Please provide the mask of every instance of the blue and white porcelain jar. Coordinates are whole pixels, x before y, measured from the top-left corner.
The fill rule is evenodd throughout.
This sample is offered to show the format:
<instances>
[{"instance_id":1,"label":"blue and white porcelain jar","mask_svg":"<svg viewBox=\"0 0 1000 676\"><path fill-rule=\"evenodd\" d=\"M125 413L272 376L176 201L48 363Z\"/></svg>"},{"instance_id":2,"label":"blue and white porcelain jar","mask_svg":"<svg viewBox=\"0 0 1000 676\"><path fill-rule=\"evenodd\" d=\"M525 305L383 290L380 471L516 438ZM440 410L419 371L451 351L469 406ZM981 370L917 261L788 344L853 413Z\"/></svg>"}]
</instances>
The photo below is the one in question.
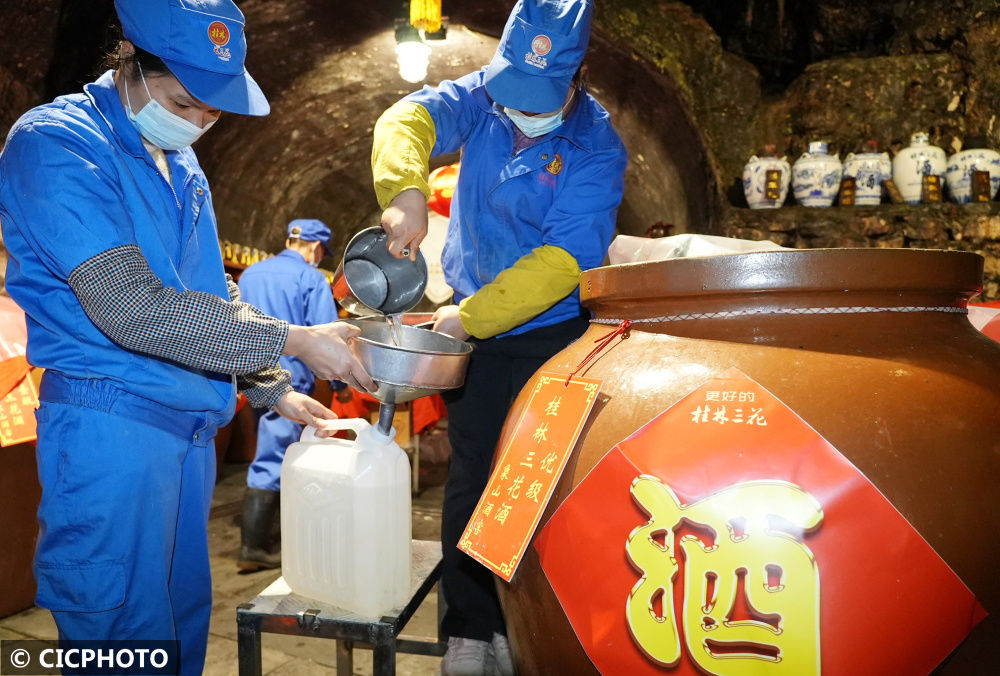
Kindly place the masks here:
<instances>
[{"instance_id":1,"label":"blue and white porcelain jar","mask_svg":"<svg viewBox=\"0 0 1000 676\"><path fill-rule=\"evenodd\" d=\"M838 156L828 154L827 142L809 142L809 148L792 166L792 182L793 192L797 201L805 207L827 207L831 206L839 191L842 173L842 166Z\"/></svg>"},{"instance_id":2,"label":"blue and white porcelain jar","mask_svg":"<svg viewBox=\"0 0 1000 676\"><path fill-rule=\"evenodd\" d=\"M945 152L939 147L930 145L928 134L924 132L918 132L911 135L909 146L899 151L893 159L893 180L906 203L911 204L919 204L921 200L923 180L924 175L935 175L944 177L947 166Z\"/></svg>"},{"instance_id":3,"label":"blue and white porcelain jar","mask_svg":"<svg viewBox=\"0 0 1000 676\"><path fill-rule=\"evenodd\" d=\"M874 142L870 142L873 151L864 153L849 153L845 159L843 166L843 176L855 178L855 204L863 206L880 205L882 197L882 183L886 180L892 178L892 162L887 152L876 153Z\"/></svg>"},{"instance_id":4,"label":"blue and white porcelain jar","mask_svg":"<svg viewBox=\"0 0 1000 676\"><path fill-rule=\"evenodd\" d=\"M947 160L946 179L949 192L953 201L960 204L968 203L972 196L972 175L974 171L988 171L990 176L990 200L994 198L1000 188L1000 153L993 150L982 148L971 148L954 154Z\"/></svg>"},{"instance_id":5,"label":"blue and white porcelain jar","mask_svg":"<svg viewBox=\"0 0 1000 676\"><path fill-rule=\"evenodd\" d=\"M791 173L791 168L785 157L777 158L773 152L773 146L767 146L768 154L762 157L752 156L744 167L743 176L743 188L748 205L752 209L777 208L783 205L787 196ZM777 189L778 195L774 196L774 190L767 191L767 175L768 171L777 172L778 184Z\"/></svg>"}]
</instances>

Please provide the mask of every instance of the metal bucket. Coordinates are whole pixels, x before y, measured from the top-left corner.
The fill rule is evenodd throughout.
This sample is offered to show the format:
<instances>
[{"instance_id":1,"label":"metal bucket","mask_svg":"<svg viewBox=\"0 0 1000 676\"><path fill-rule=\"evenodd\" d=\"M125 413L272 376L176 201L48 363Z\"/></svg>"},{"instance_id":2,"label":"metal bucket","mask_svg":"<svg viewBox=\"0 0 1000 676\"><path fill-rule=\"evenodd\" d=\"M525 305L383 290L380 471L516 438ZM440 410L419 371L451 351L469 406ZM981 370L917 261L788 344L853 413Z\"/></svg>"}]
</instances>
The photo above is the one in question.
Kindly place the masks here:
<instances>
[{"instance_id":1,"label":"metal bucket","mask_svg":"<svg viewBox=\"0 0 1000 676\"><path fill-rule=\"evenodd\" d=\"M463 386L468 359L473 347L468 343L442 333L404 324L398 327L398 345L394 343L394 327L382 317L343 320L360 328L363 333L350 341L350 347L379 388L371 395L383 403L396 404Z\"/></svg>"},{"instance_id":2,"label":"metal bucket","mask_svg":"<svg viewBox=\"0 0 1000 676\"><path fill-rule=\"evenodd\" d=\"M387 235L381 227L372 227L359 231L348 243L343 258L334 275L333 288L334 299L350 314L365 315L374 312L384 314L395 314L405 312L415 307L420 300L426 287L428 276L427 265L422 253L417 252L416 261L411 261L408 257L398 258L391 255L386 247Z\"/></svg>"}]
</instances>

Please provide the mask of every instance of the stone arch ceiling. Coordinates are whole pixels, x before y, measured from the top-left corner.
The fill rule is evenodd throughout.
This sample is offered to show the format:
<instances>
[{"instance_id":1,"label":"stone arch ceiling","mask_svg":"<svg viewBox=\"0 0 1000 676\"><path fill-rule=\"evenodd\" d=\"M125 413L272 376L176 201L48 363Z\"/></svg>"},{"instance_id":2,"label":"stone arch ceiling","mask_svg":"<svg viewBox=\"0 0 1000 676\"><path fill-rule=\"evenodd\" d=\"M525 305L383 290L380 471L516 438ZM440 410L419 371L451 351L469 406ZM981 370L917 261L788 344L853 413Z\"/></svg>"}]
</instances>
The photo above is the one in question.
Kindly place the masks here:
<instances>
[{"instance_id":1,"label":"stone arch ceiling","mask_svg":"<svg viewBox=\"0 0 1000 676\"><path fill-rule=\"evenodd\" d=\"M272 114L262 119L225 116L196 148L212 184L221 237L274 252L282 248L285 223L296 217L319 217L334 230L335 255L358 229L377 224L379 212L372 188L369 164L372 128L380 112L417 86L400 79L395 60L392 24L396 3L344 0L333 3L317 0L249 0L240 4L248 20L250 47L249 68L271 100ZM703 230L715 208L718 191L699 136L671 81L595 33L587 60L591 70L591 90L609 110L630 152L625 201L619 211L619 231L638 235L657 220L675 224L675 232ZM507 0L446 2L445 9L453 21L447 42L434 44L426 83L457 77L480 67L491 59L510 4Z\"/></svg>"}]
</instances>

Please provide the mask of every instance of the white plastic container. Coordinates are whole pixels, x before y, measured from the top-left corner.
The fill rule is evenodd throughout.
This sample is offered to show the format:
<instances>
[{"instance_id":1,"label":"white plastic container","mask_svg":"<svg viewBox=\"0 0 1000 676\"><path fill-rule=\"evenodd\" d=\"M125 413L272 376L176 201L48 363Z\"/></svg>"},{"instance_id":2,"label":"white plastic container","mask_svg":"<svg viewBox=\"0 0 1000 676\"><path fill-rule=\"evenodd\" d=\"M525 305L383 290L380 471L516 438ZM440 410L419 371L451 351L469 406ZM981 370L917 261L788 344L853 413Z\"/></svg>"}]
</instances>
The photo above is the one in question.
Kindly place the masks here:
<instances>
[{"instance_id":1,"label":"white plastic container","mask_svg":"<svg viewBox=\"0 0 1000 676\"><path fill-rule=\"evenodd\" d=\"M282 574L290 589L297 594L330 604L369 618L376 618L406 603L410 596L411 528L410 491L410 466L404 451L394 442L394 432L385 437L363 419L325 420L324 429L355 431L356 440L317 438L313 427L305 427L300 440L287 448L281 471Z\"/></svg>"}]
</instances>

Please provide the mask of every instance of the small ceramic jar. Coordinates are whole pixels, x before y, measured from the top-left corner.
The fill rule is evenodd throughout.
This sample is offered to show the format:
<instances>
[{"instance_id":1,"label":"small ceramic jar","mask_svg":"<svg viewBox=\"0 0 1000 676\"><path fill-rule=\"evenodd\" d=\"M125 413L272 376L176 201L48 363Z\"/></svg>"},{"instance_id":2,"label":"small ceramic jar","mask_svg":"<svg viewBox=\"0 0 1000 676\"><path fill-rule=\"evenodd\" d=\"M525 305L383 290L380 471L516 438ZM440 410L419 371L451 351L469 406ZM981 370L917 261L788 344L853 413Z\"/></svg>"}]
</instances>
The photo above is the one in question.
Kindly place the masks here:
<instances>
[{"instance_id":1,"label":"small ceramic jar","mask_svg":"<svg viewBox=\"0 0 1000 676\"><path fill-rule=\"evenodd\" d=\"M809 142L809 148L794 164L792 170L792 186L796 200L805 207L827 207L831 206L839 191L842 173L842 166L838 156L828 154L827 144L823 142Z\"/></svg>"},{"instance_id":2,"label":"small ceramic jar","mask_svg":"<svg viewBox=\"0 0 1000 676\"><path fill-rule=\"evenodd\" d=\"M882 193L882 183L886 180L892 178L892 162L887 152L877 153L877 147L873 142L869 142L869 152L855 154L850 152L845 159L843 166L843 176L855 178L855 204L865 206L877 205L881 203Z\"/></svg>"},{"instance_id":3,"label":"small ceramic jar","mask_svg":"<svg viewBox=\"0 0 1000 676\"><path fill-rule=\"evenodd\" d=\"M970 148L953 154L947 161L946 180L949 193L953 201L960 204L969 203L972 197L972 177L974 171L988 171L990 178L990 201L994 198L1000 188L1000 153L993 150L982 148Z\"/></svg>"},{"instance_id":4,"label":"small ceramic jar","mask_svg":"<svg viewBox=\"0 0 1000 676\"><path fill-rule=\"evenodd\" d=\"M947 167L945 153L941 148L930 144L928 134L924 132L917 132L910 136L910 146L899 151L893 159L893 180L906 203L911 204L919 204L921 199L924 175L935 175L943 177Z\"/></svg>"},{"instance_id":5,"label":"small ceramic jar","mask_svg":"<svg viewBox=\"0 0 1000 676\"><path fill-rule=\"evenodd\" d=\"M791 168L785 157L778 158L774 154L774 146L768 146L766 155L762 157L752 156L745 166L743 174L743 183L744 193L748 204L751 209L775 208L782 206L786 199L791 175ZM770 177L771 185L767 185Z\"/></svg>"}]
</instances>

